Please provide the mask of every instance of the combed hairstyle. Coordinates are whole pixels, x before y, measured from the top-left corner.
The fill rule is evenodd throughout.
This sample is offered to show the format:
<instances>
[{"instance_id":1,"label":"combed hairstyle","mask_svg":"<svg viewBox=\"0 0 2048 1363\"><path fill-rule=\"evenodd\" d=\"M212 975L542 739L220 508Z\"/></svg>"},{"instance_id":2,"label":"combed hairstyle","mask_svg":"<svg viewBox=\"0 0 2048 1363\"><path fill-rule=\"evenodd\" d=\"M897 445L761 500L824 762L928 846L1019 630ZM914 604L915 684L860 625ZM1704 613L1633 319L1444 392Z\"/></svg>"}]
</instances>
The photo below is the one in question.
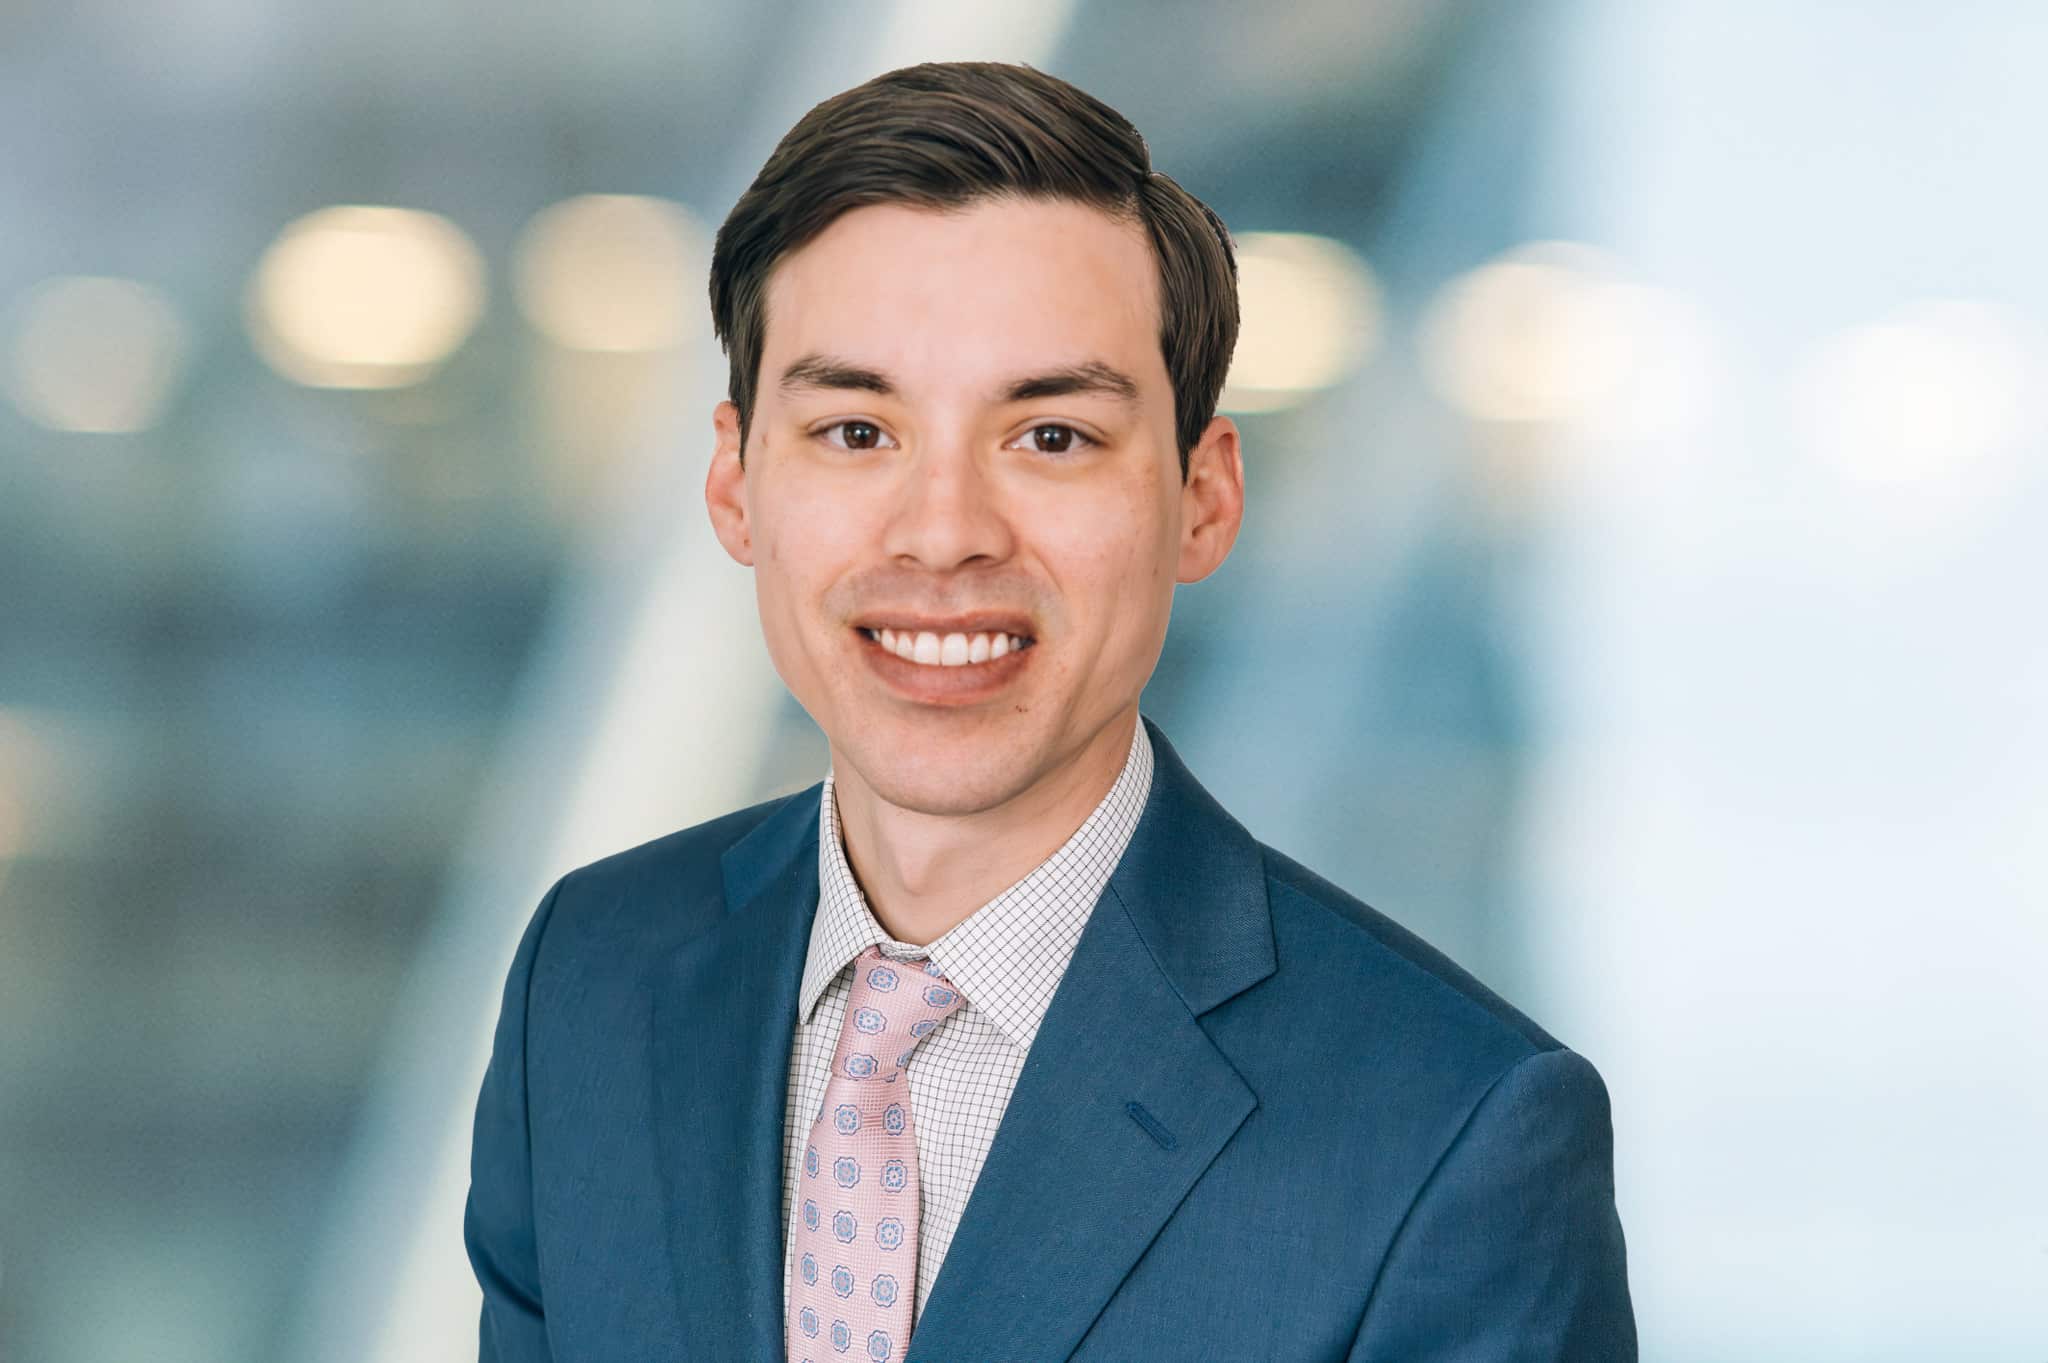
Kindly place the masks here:
<instances>
[{"instance_id":1,"label":"combed hairstyle","mask_svg":"<svg viewBox=\"0 0 2048 1363\"><path fill-rule=\"evenodd\" d=\"M717 232L710 271L710 299L715 331L730 361L729 396L739 410L742 456L757 397L764 343L766 286L774 266L850 209L888 202L945 211L1004 196L1077 202L1144 226L1158 263L1161 347L1174 392L1176 436L1183 481L1192 449L1213 415L1234 348L1239 322L1236 263L1228 231L1214 212L1167 176L1152 169L1146 141L1120 113L1072 85L1028 66L987 62L924 63L886 73L816 105L785 135Z\"/></svg>"}]
</instances>

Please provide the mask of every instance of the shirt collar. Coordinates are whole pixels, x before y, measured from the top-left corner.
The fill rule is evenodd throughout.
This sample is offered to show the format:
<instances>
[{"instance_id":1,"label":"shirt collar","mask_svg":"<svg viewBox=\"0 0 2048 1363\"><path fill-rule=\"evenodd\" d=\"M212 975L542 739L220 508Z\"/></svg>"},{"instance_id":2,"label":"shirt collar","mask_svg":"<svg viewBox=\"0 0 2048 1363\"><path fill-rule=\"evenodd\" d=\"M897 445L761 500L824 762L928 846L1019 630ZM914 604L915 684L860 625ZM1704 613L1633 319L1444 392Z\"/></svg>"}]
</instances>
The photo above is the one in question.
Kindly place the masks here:
<instances>
[{"instance_id":1,"label":"shirt collar","mask_svg":"<svg viewBox=\"0 0 2048 1363\"><path fill-rule=\"evenodd\" d=\"M828 771L821 793L818 876L820 889L799 996L799 1021L808 1024L824 991L862 950L877 943L884 954L900 960L928 956L948 979L1021 1050L1028 1051L1093 908L1137 826L1150 790L1155 758L1143 722L1138 721L1124 765L1113 785L1080 827L1050 858L925 947L894 940L877 921L849 867L841 840L833 777Z\"/></svg>"}]
</instances>

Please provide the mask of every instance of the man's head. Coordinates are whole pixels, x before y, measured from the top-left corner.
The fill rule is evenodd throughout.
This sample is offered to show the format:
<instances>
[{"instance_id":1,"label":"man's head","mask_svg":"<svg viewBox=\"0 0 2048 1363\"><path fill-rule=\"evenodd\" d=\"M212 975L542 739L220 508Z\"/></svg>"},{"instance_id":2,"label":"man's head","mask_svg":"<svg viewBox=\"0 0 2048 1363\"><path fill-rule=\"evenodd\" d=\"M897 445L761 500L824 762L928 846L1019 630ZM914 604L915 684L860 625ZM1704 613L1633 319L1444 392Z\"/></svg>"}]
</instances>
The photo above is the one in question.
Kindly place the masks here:
<instances>
[{"instance_id":1,"label":"man's head","mask_svg":"<svg viewBox=\"0 0 2048 1363\"><path fill-rule=\"evenodd\" d=\"M1214 412L1235 343L1239 319L1234 256L1226 229L1213 212L1165 175L1152 170L1143 137L1121 114L1068 83L1025 66L959 61L894 70L817 105L786 134L717 233L710 282L712 321L730 361L729 391L743 432L751 431L763 355L768 284L777 263L852 208L883 203L946 210L997 197L1054 199L1086 204L1142 228L1151 245L1159 285L1158 340L1172 384L1181 466Z\"/></svg>"},{"instance_id":2,"label":"man's head","mask_svg":"<svg viewBox=\"0 0 2048 1363\"><path fill-rule=\"evenodd\" d=\"M1206 577L1228 554L1242 511L1236 428L1213 413L1237 332L1235 272L1227 234L1212 212L1149 167L1143 140L1115 111L1061 81L1024 67L965 62L897 70L817 106L786 136L718 233L710 284L715 324L732 360L731 401L719 405L707 502L725 548L754 571L764 630L776 668L831 740L842 784L854 779L894 806L943 815L990 810L1054 780L1109 736L1118 741L1162 647L1175 583Z\"/></svg>"}]
</instances>

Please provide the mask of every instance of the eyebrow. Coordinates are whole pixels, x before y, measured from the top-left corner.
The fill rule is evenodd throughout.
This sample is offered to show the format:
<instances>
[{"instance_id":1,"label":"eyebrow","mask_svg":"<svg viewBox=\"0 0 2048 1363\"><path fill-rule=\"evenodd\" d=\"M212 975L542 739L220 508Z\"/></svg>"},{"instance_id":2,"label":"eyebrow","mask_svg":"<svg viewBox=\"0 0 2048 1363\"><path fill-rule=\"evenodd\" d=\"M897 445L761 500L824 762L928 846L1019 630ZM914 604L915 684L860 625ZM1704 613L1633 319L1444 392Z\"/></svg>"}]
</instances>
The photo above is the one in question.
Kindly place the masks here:
<instances>
[{"instance_id":1,"label":"eyebrow","mask_svg":"<svg viewBox=\"0 0 2048 1363\"><path fill-rule=\"evenodd\" d=\"M1139 401L1139 386L1130 376L1103 361L1091 360L1013 379L999 388L1000 401L1009 403L1072 395L1104 396L1129 405ZM800 357L784 369L777 385L786 395L811 390L857 390L893 397L899 395L898 386L882 371L816 352Z\"/></svg>"}]
</instances>

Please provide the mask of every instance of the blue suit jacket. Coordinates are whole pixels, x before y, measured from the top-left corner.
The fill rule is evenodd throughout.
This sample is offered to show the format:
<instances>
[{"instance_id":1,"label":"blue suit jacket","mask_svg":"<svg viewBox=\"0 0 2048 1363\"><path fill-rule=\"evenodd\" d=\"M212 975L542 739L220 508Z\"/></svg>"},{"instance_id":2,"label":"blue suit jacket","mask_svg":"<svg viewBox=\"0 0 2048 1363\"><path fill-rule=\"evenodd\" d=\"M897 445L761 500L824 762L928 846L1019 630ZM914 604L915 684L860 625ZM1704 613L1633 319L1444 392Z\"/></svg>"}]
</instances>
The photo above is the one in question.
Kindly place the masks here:
<instances>
[{"instance_id":1,"label":"blue suit jacket","mask_svg":"<svg viewBox=\"0 0 2048 1363\"><path fill-rule=\"evenodd\" d=\"M1133 839L1080 937L909 1345L909 1363L1135 1363L1147 1360L1443 1360L1634 1360L1635 1335L1612 1185L1608 1098L1594 1069L1416 937L1249 835L1200 787L1148 719L1157 759L1153 789ZM786 1072L815 897L819 786L658 840L569 874L541 902L515 955L476 1116L465 1240L484 1293L481 1358L521 1363L765 1363L783 1358L782 1166Z\"/></svg>"}]
</instances>

